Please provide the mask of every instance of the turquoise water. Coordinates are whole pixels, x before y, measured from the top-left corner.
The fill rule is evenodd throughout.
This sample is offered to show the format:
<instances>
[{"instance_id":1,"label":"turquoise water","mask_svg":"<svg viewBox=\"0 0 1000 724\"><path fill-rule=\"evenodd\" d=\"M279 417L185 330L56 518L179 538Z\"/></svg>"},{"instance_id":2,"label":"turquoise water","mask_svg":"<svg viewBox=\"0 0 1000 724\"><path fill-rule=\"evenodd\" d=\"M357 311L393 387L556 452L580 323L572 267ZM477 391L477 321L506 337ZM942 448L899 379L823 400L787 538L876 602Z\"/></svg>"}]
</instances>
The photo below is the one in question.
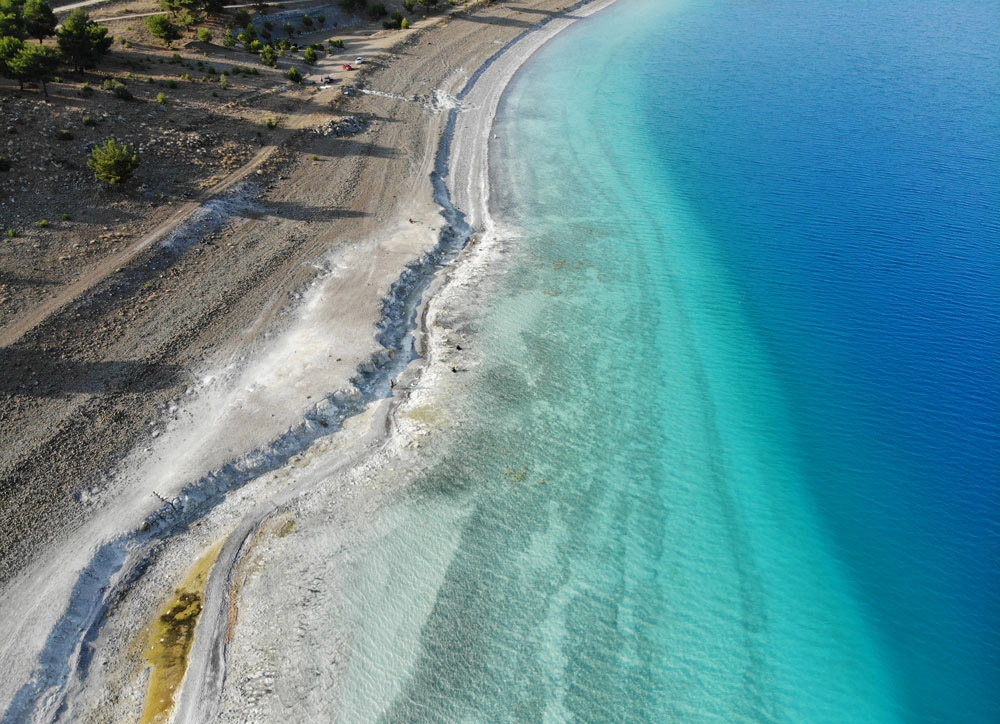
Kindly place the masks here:
<instances>
[{"instance_id":1,"label":"turquoise water","mask_svg":"<svg viewBox=\"0 0 1000 724\"><path fill-rule=\"evenodd\" d=\"M463 422L445 454L386 517L379 552L356 568L362 608L378 599L405 612L424 600L427 619L403 639L386 611L354 642L352 687L381 693L349 696L343 719L384 721L983 722L998 720L998 469L996 352L998 336L998 9L992 2L737 3L625 0L560 36L525 67L505 97L493 150L495 213L522 233L508 243L508 269L469 343L481 362L464 373L468 394L451 401L447 414Z\"/></svg>"}]
</instances>

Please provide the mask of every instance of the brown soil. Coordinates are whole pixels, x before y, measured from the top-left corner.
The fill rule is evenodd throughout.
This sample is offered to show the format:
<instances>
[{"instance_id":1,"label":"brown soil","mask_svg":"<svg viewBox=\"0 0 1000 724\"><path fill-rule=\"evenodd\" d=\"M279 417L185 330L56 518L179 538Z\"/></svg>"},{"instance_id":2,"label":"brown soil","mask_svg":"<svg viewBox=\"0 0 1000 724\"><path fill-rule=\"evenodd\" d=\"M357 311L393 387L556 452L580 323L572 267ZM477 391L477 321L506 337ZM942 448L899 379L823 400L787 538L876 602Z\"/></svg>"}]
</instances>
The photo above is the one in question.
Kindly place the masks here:
<instances>
[{"instance_id":1,"label":"brown soil","mask_svg":"<svg viewBox=\"0 0 1000 724\"><path fill-rule=\"evenodd\" d=\"M420 21L408 32L385 31L373 23L349 26L334 7L326 4L327 27L295 42L344 38L346 47L314 69L295 59L282 59L277 70L265 68L249 53L221 48L222 24L209 25L217 40L167 50L154 44L139 19L106 21L119 42L99 70L48 84L48 99L39 90L0 85L0 154L12 161L11 171L0 174L0 397L0 582L8 580L44 545L87 516L80 499L104 486L115 463L154 429L166 405L190 385L192 371L209 358L250 346L287 315L293 293L315 278L314 262L339 244L375 237L425 184L425 157L436 145L446 116L419 102L461 67L470 72L510 39L567 5L559 0L523 0L517 3L471 5ZM105 188L85 165L92 144L112 137L136 146L143 162L134 180L123 190ZM137 100L122 101L99 88L105 77L122 78ZM124 2L88 9L95 19L126 15ZM310 75L303 86L293 86L284 77L292 64ZM340 63L361 53L369 58L360 71L341 71ZM343 94L345 85L367 85L389 95ZM155 9L152 0L127 4L133 14ZM257 67L258 75L231 72L234 66ZM91 95L80 95L84 82L95 88ZM62 128L73 138L59 140Z\"/></svg>"}]
</instances>

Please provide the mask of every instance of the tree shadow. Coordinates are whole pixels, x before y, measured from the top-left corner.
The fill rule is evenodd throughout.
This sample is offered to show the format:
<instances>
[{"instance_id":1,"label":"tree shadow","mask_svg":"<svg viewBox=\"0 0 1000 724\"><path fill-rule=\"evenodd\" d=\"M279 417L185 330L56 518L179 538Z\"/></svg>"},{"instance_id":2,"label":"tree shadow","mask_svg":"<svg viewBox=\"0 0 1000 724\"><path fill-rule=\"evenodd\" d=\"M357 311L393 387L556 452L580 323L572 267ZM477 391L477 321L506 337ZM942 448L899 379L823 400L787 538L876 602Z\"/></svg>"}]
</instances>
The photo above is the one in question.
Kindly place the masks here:
<instances>
[{"instance_id":1,"label":"tree shadow","mask_svg":"<svg viewBox=\"0 0 1000 724\"><path fill-rule=\"evenodd\" d=\"M180 366L140 360L106 360L90 361L63 357L60 348L14 347L0 348L0 393L33 397L50 397L76 393L113 395L131 393L142 393L166 388L176 383L184 370Z\"/></svg>"},{"instance_id":2,"label":"tree shadow","mask_svg":"<svg viewBox=\"0 0 1000 724\"><path fill-rule=\"evenodd\" d=\"M527 20L520 20L513 18L490 17L472 14L466 15L457 15L455 19L471 22L501 27L512 27L526 30L536 26L538 22Z\"/></svg>"},{"instance_id":3,"label":"tree shadow","mask_svg":"<svg viewBox=\"0 0 1000 724\"><path fill-rule=\"evenodd\" d=\"M242 215L248 218L258 219L271 216L289 220L308 221L332 221L349 218L362 218L370 216L371 213L341 208L316 206L293 202L268 201L268 202L257 203L245 210Z\"/></svg>"},{"instance_id":4,"label":"tree shadow","mask_svg":"<svg viewBox=\"0 0 1000 724\"><path fill-rule=\"evenodd\" d=\"M31 277L12 274L4 271L0 268L0 283L12 284L22 287L33 287L52 286L61 284L61 282L44 278Z\"/></svg>"}]
</instances>

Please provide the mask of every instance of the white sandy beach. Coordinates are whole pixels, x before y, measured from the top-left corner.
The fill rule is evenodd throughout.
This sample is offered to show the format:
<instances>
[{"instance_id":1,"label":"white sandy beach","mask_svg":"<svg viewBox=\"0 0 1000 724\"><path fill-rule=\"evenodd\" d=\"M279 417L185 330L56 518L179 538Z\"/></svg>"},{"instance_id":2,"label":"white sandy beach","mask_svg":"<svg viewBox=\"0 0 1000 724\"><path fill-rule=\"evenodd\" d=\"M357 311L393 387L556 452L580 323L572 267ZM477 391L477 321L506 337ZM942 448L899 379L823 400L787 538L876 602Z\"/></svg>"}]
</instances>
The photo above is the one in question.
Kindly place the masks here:
<instances>
[{"instance_id":1,"label":"white sandy beach","mask_svg":"<svg viewBox=\"0 0 1000 724\"><path fill-rule=\"evenodd\" d=\"M186 677L171 714L174 722L307 720L340 712L345 720L363 720L388 703L408 664L407 647L426 614L437 583L432 575L407 584L406 606L386 600L386 610L355 611L343 594L354 554L376 541L375 515L415 475L408 452L435 428L414 410L427 410L461 380L449 372L454 363L474 364L474 357L453 347L463 328L463 308L488 292L490 275L502 264L502 240L489 215L488 151L494 115L504 89L525 60L562 29L612 3L600 0L572 9L521 35L502 25L488 47L471 30L448 46L454 24L428 31L417 42L438 45L420 67L388 72L373 79L367 102L407 106L402 89L445 56L449 62L421 113L423 150L409 155L405 179L375 179L400 200L366 238L337 246L314 261L323 271L296 303L292 320L276 328L271 307L262 308L241 342L206 363L184 396L164 410L157 433L121 463L108 490L84 503L93 510L89 520L23 570L0 594L0 610L24 612L0 633L0 658L8 675L0 683L0 699L10 721L133 721L143 712L150 671L144 629L169 601L173 590L205 552L222 544L204 592ZM350 658L352 636L382 635L398 649L381 670L363 674L368 686L345 691L344 680L359 681ZM456 248L470 232L476 238L444 272L413 271L395 304L382 305L404 268L436 249ZM415 313L421 325L398 339L399 350L387 350L371 333L378 322L405 322ZM322 179L292 177L283 189L289 198L308 193ZM450 207L430 173L446 161ZM444 571L450 550L433 553L425 571ZM421 357L406 363L413 333ZM372 372L358 387L359 365ZM443 133L447 158L436 154ZM430 282L418 309L414 297Z\"/></svg>"}]
</instances>

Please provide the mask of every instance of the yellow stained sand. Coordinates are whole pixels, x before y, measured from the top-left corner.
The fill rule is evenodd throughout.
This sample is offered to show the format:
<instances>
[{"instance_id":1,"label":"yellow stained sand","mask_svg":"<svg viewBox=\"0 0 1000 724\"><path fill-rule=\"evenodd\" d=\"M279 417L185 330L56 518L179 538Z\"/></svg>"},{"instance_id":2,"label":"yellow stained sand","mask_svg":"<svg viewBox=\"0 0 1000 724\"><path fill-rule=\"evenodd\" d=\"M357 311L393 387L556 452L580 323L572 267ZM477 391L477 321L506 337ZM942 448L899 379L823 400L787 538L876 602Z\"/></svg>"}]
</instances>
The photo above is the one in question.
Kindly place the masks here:
<instances>
[{"instance_id":1,"label":"yellow stained sand","mask_svg":"<svg viewBox=\"0 0 1000 724\"><path fill-rule=\"evenodd\" d=\"M211 549L192 567L172 598L146 630L146 658L152 667L144 710L139 724L153 724L166 721L175 703L174 697L184 677L197 621L202 609L202 602L209 573L222 547L221 541Z\"/></svg>"}]
</instances>

